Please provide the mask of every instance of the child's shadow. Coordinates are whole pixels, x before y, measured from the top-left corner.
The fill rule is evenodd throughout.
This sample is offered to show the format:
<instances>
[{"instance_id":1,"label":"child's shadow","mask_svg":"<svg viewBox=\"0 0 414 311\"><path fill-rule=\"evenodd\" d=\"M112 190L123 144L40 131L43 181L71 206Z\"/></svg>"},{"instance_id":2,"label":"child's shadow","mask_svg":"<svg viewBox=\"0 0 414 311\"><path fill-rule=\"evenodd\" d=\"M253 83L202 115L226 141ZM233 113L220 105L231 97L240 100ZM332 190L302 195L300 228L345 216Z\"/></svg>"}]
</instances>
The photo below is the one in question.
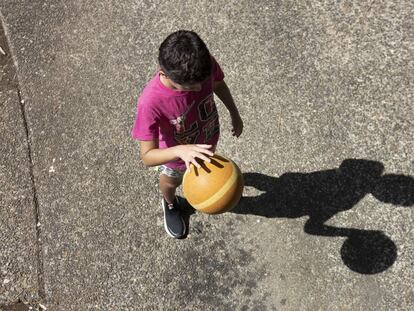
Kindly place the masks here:
<instances>
[{"instance_id":1,"label":"child's shadow","mask_svg":"<svg viewBox=\"0 0 414 311\"><path fill-rule=\"evenodd\" d=\"M397 248L393 241L382 232L378 231L333 227L324 223L339 212L350 209L360 201L366 194L371 193L374 197L383 202L403 206L411 206L414 202L414 179L410 176L389 174L382 175L384 167L380 162L358 159L347 159L336 169L307 173L287 173L277 178L257 173L244 173L245 186L252 186L265 192L256 197L243 197L238 205L232 212L240 214L252 214L267 217L280 217L293 218L305 216L310 216L305 224L304 231L309 234L323 236L340 236L347 237L341 249L341 256L344 263L353 271L364 274L373 274L381 272L387 269L395 262L397 255Z\"/></svg>"}]
</instances>

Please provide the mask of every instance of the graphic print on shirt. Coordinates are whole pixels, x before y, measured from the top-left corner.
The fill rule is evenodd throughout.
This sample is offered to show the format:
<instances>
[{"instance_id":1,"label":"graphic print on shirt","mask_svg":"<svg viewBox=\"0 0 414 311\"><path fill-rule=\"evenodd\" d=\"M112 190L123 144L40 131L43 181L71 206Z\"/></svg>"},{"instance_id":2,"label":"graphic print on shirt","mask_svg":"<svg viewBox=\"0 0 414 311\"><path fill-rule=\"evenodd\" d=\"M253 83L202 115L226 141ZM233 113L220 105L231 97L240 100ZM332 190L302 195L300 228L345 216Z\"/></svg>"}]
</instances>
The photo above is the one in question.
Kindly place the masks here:
<instances>
[{"instance_id":1,"label":"graphic print on shirt","mask_svg":"<svg viewBox=\"0 0 414 311\"><path fill-rule=\"evenodd\" d=\"M202 129L205 135L205 139L204 143L207 143L215 134L219 132L218 112L215 105L213 93L206 98L202 101L198 107L200 120L201 120L205 123Z\"/></svg>"},{"instance_id":2,"label":"graphic print on shirt","mask_svg":"<svg viewBox=\"0 0 414 311\"><path fill-rule=\"evenodd\" d=\"M199 126L197 121L194 121L188 129L180 133L179 133L175 131L174 136L176 140L179 144L195 144L197 141L198 137L200 134ZM185 127L180 127L183 128Z\"/></svg>"},{"instance_id":3,"label":"graphic print on shirt","mask_svg":"<svg viewBox=\"0 0 414 311\"><path fill-rule=\"evenodd\" d=\"M210 94L197 105L199 121L195 120L190 124L191 121L186 118L188 117L195 105L195 100L185 112L178 117L169 121L170 124L174 126L174 139L180 144L195 144L203 131L205 135L204 139L204 143L208 141L213 135L217 133L219 129L218 120L218 114L214 103L213 94ZM204 125L200 130L200 122Z\"/></svg>"},{"instance_id":4,"label":"graphic print on shirt","mask_svg":"<svg viewBox=\"0 0 414 311\"><path fill-rule=\"evenodd\" d=\"M169 120L169 123L173 125L175 129L174 130L174 137L179 144L194 144L199 136L200 132L198 129L198 121L193 122L187 129L185 122L187 118L187 114L191 111L196 102L194 100L189 108L181 115L175 119Z\"/></svg>"}]
</instances>

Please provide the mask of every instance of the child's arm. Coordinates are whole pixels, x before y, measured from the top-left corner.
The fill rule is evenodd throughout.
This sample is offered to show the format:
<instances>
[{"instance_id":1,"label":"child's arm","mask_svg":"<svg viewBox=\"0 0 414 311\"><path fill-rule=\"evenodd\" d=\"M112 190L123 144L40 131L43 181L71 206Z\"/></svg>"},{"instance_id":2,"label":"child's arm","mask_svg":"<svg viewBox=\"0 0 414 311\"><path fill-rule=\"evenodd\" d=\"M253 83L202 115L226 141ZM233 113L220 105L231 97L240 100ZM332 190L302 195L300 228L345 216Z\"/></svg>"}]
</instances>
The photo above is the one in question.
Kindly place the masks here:
<instances>
[{"instance_id":1,"label":"child's arm","mask_svg":"<svg viewBox=\"0 0 414 311\"><path fill-rule=\"evenodd\" d=\"M233 135L239 137L243 130L243 122L239 114L239 112L235 104L229 89L227 85L224 80L220 81L214 81L213 88L214 93L216 94L226 107L230 113L232 120L233 130Z\"/></svg>"},{"instance_id":2,"label":"child's arm","mask_svg":"<svg viewBox=\"0 0 414 311\"><path fill-rule=\"evenodd\" d=\"M224 80L220 81L214 81L213 88L214 93L215 93L227 108L232 116L236 116L240 114L239 113L237 107L236 107L233 99L229 89L227 85Z\"/></svg>"},{"instance_id":3,"label":"child's arm","mask_svg":"<svg viewBox=\"0 0 414 311\"><path fill-rule=\"evenodd\" d=\"M158 142L156 141L140 141L140 154L141 158L145 165L150 166L154 166L164 164L181 158L185 163L188 170L191 162L198 168L200 168L200 164L196 161L196 157L209 162L212 161L205 155L213 156L213 151L212 153L209 149L213 146L209 145L198 144L196 145L179 145L172 147L163 149L159 149Z\"/></svg>"}]
</instances>

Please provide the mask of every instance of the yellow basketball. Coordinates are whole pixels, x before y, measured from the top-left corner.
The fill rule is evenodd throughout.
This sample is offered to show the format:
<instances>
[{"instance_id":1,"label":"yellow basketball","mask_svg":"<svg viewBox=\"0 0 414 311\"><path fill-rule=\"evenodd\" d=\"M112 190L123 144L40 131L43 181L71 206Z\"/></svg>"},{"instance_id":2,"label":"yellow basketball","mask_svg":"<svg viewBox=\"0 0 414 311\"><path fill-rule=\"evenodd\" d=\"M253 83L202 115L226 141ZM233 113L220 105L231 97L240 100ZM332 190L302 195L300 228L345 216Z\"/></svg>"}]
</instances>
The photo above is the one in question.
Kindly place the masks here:
<instances>
[{"instance_id":1,"label":"yellow basketball","mask_svg":"<svg viewBox=\"0 0 414 311\"><path fill-rule=\"evenodd\" d=\"M243 177L239 168L232 160L216 154L210 158L212 162L200 161L201 168L198 168L191 164L190 171L187 170L183 178L183 192L188 202L198 211L209 214L219 214L231 210L239 201L242 194L244 183Z\"/></svg>"}]
</instances>

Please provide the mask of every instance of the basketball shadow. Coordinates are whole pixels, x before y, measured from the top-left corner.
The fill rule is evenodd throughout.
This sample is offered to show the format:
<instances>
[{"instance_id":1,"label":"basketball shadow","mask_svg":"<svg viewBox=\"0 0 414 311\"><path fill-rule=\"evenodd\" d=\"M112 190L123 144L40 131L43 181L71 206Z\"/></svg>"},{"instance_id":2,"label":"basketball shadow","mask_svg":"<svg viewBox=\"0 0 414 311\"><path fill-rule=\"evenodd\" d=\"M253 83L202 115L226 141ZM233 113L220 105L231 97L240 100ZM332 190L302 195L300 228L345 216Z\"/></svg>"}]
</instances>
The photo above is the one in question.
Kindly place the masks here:
<instances>
[{"instance_id":1,"label":"basketball shadow","mask_svg":"<svg viewBox=\"0 0 414 311\"><path fill-rule=\"evenodd\" d=\"M278 178L264 175L259 173L244 173L245 186L251 186L265 192L255 197L243 197L236 208L231 212L241 214L251 214L266 217L278 217L293 218L305 216L309 217L304 226L304 231L309 234L323 236L341 236L347 238L341 247L341 256L343 261L351 270L363 274L375 274L386 270L394 263L397 257L397 248L394 242L381 231L365 230L330 226L325 224L331 217L340 212L353 208L366 194L371 193L374 197L383 202L395 205L408 207L414 205L414 178L410 176L390 174L382 175L384 168L382 163L374 161L359 159L348 159L343 161L339 168L309 173L286 173Z\"/></svg>"}]
</instances>

